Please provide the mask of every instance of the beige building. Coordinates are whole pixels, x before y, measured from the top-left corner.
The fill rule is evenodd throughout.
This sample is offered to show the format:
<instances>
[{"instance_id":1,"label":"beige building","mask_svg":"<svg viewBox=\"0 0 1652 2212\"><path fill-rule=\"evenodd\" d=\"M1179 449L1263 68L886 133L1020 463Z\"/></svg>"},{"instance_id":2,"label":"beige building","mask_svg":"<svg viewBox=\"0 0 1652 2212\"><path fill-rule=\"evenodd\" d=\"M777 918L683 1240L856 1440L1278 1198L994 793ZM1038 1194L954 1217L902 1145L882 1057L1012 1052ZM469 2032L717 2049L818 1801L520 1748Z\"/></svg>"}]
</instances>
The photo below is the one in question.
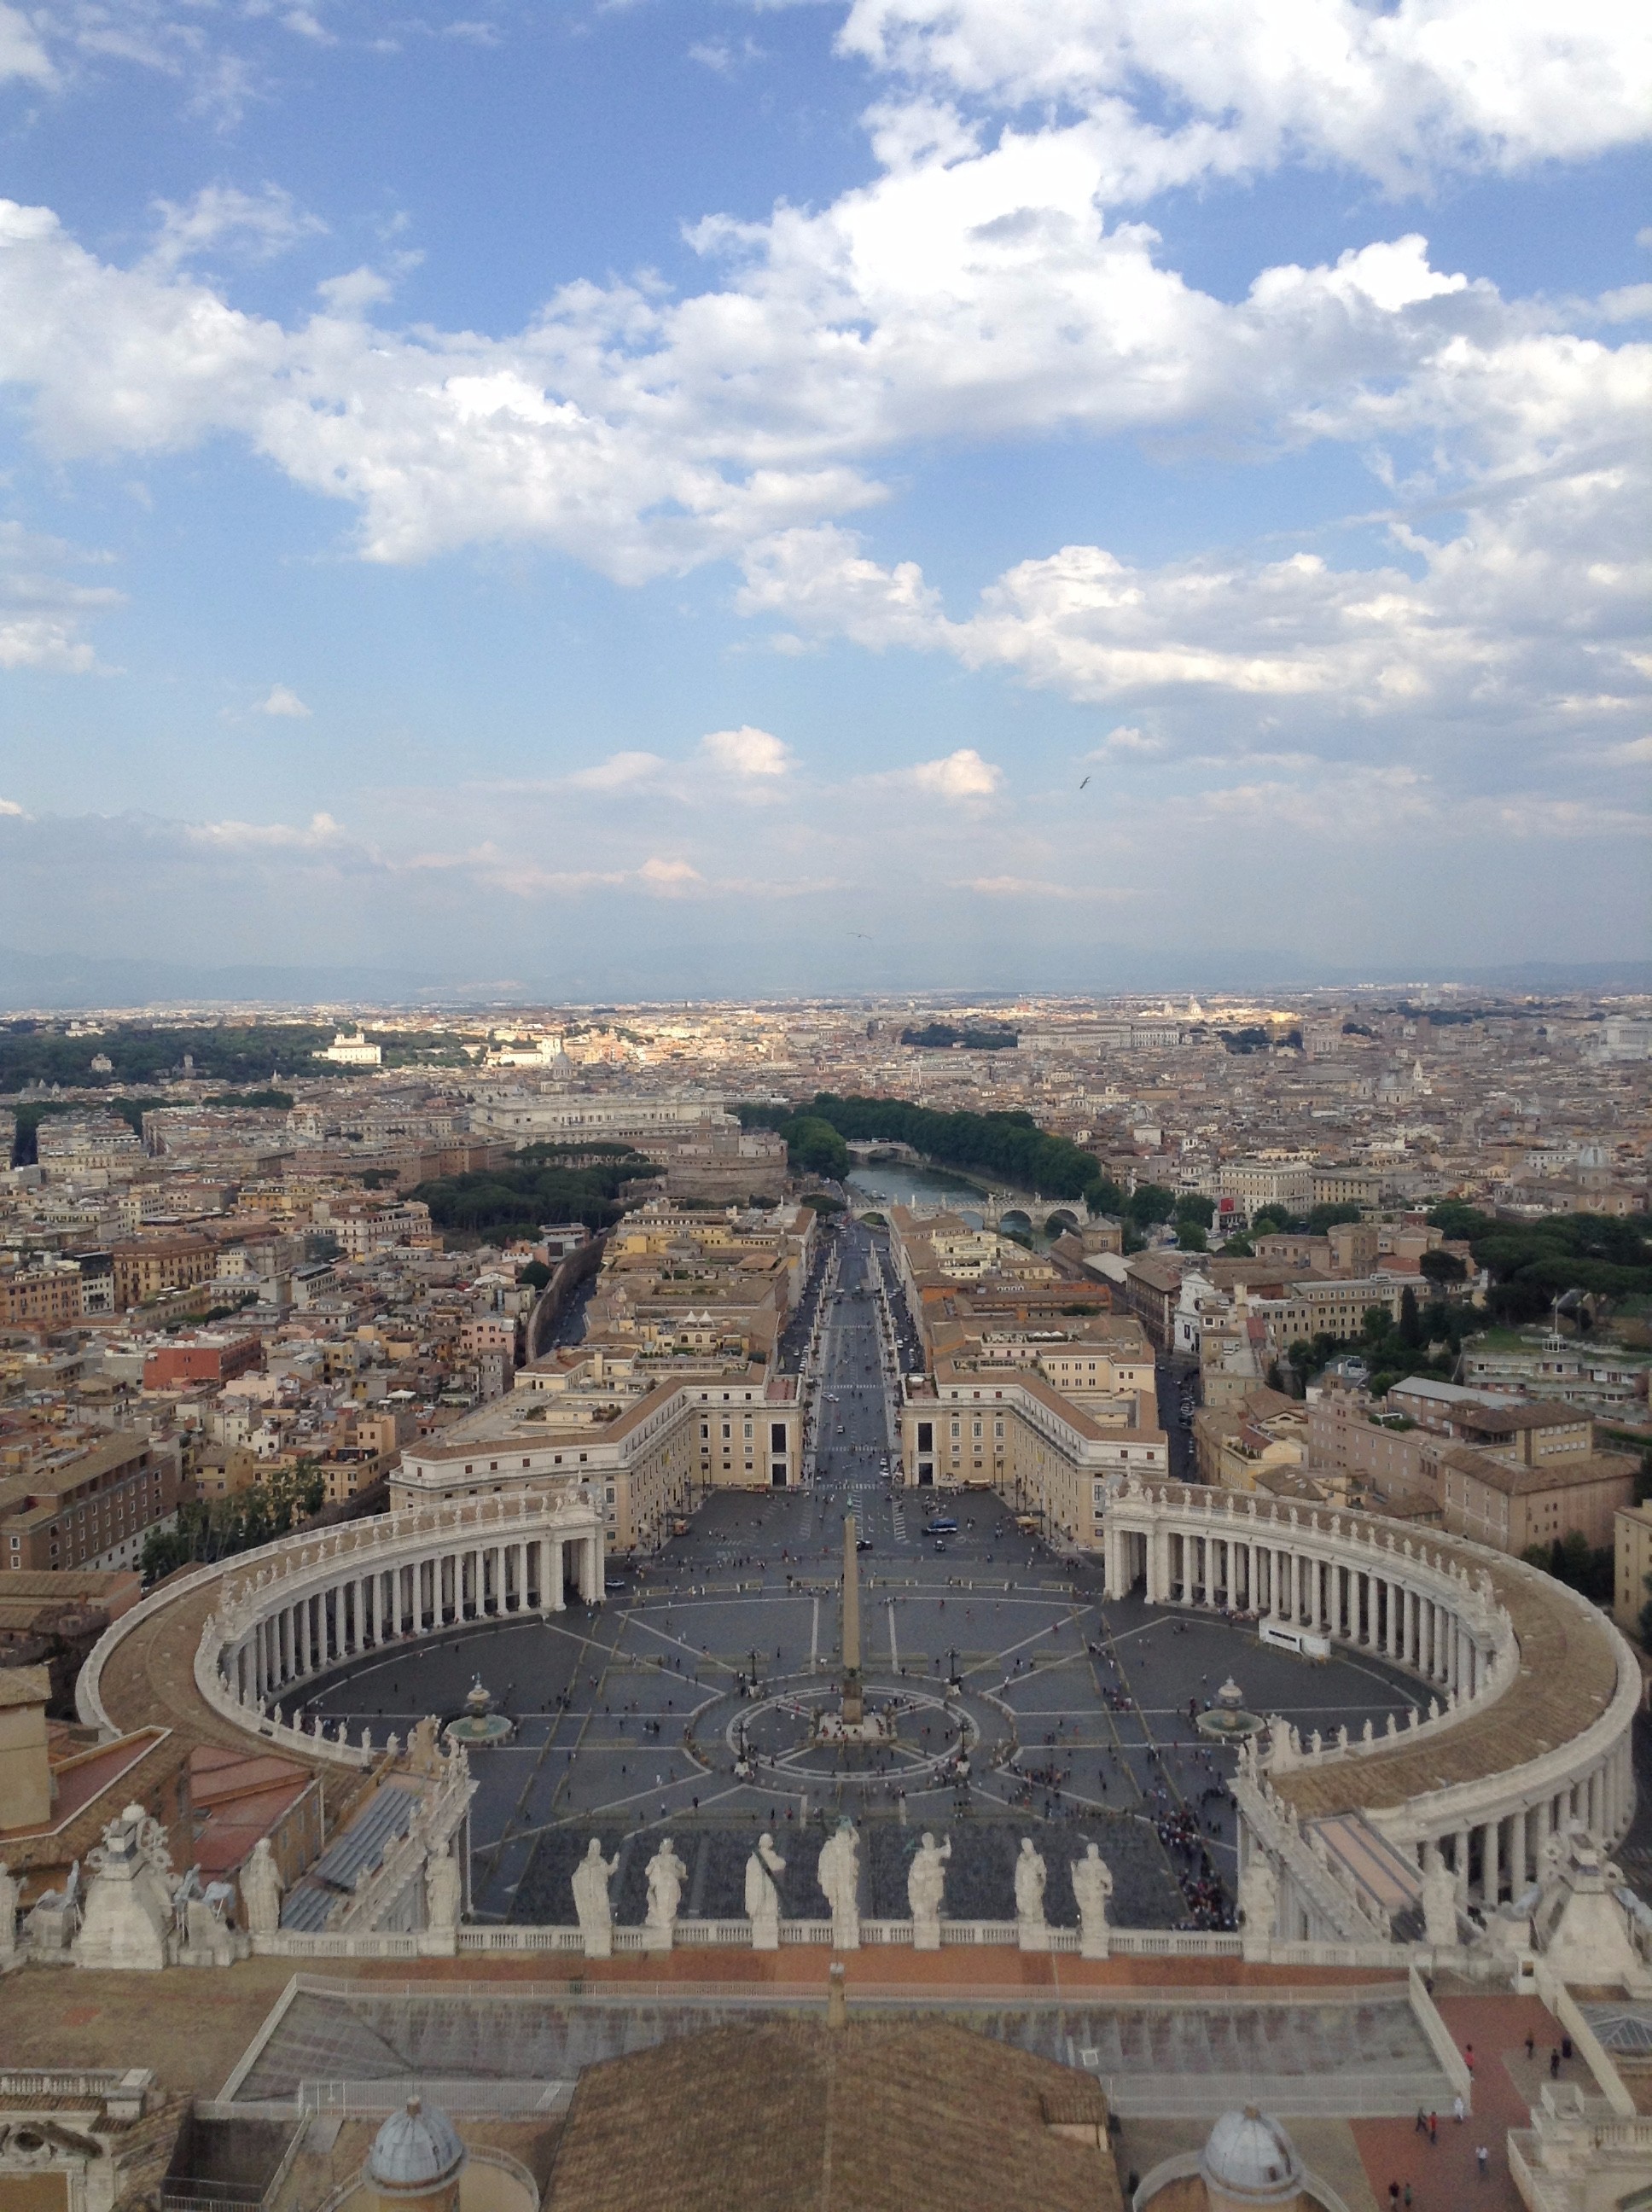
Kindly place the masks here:
<instances>
[{"instance_id":1,"label":"beige building","mask_svg":"<svg viewBox=\"0 0 1652 2212\"><path fill-rule=\"evenodd\" d=\"M957 1363L938 1361L932 1380L908 1382L901 1414L902 1479L910 1487L990 1487L1015 1511L1036 1520L1047 1537L1088 1550L1100 1547L1108 1479L1130 1474L1162 1480L1169 1470L1169 1439L1157 1425L1151 1401L1133 1397L1084 1411L1040 1374L1019 1365Z\"/></svg>"},{"instance_id":2,"label":"beige building","mask_svg":"<svg viewBox=\"0 0 1652 2212\"><path fill-rule=\"evenodd\" d=\"M1631 1502L1638 1462L1630 1455L1588 1452L1570 1459L1534 1462L1509 1455L1456 1446L1442 1453L1439 1462L1442 1516L1448 1530L1518 1556L1534 1545L1546 1547L1578 1531L1594 1549L1613 1544L1617 1512Z\"/></svg>"},{"instance_id":3,"label":"beige building","mask_svg":"<svg viewBox=\"0 0 1652 2212\"><path fill-rule=\"evenodd\" d=\"M1626 1634L1638 1641L1641 1613L1652 1597L1652 1503L1620 1506L1614 1513L1614 1580L1613 1609L1614 1622Z\"/></svg>"},{"instance_id":4,"label":"beige building","mask_svg":"<svg viewBox=\"0 0 1652 2212\"><path fill-rule=\"evenodd\" d=\"M429 1499L469 1498L510 1489L587 1486L603 1505L608 1549L623 1553L654 1550L671 1534L671 1523L711 1489L796 1487L802 1474L802 1413L795 1377L774 1376L760 1364L675 1360L663 1374L639 1358L582 1346L558 1352L518 1370L514 1390L465 1416L432 1437L408 1446L389 1478L392 1508Z\"/></svg>"}]
</instances>

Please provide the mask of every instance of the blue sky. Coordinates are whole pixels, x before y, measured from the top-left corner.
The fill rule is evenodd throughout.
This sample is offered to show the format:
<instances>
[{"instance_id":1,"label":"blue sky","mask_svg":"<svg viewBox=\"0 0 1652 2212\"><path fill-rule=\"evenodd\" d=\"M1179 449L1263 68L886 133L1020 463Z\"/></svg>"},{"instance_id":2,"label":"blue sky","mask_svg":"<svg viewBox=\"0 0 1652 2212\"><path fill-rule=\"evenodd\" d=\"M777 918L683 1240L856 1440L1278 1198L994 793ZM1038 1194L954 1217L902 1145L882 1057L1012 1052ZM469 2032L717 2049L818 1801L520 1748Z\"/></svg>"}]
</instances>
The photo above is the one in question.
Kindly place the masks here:
<instances>
[{"instance_id":1,"label":"blue sky","mask_svg":"<svg viewBox=\"0 0 1652 2212\"><path fill-rule=\"evenodd\" d=\"M1137 952L1386 969L1647 952L1647 407L1649 36L1640 10L1511 1L846 0L846 5L526 4L434 9L136 0L0 4L0 943L31 951L360 964L605 990L1106 982Z\"/></svg>"}]
</instances>

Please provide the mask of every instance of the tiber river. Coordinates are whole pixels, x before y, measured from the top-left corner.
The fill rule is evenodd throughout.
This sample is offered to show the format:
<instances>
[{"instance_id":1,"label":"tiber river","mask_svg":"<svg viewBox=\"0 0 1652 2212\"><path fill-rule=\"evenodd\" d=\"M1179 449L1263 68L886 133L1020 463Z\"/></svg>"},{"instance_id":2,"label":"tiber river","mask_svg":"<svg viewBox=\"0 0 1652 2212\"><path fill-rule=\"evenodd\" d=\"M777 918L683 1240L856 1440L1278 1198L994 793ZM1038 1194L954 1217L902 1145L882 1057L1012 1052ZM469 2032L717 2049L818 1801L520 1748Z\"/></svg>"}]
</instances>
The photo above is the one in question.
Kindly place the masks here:
<instances>
[{"instance_id":1,"label":"tiber river","mask_svg":"<svg viewBox=\"0 0 1652 2212\"><path fill-rule=\"evenodd\" d=\"M978 1203L981 1194L976 1186L943 1170L914 1167L897 1161L855 1165L846 1180L850 1189L878 1204L944 1205L979 1225ZM1059 1200L1051 1200L1041 1207L1029 1199L1024 1202L1034 1223L1033 1239L1036 1248L1043 1249L1048 1241L1044 1233L1043 1220Z\"/></svg>"}]
</instances>

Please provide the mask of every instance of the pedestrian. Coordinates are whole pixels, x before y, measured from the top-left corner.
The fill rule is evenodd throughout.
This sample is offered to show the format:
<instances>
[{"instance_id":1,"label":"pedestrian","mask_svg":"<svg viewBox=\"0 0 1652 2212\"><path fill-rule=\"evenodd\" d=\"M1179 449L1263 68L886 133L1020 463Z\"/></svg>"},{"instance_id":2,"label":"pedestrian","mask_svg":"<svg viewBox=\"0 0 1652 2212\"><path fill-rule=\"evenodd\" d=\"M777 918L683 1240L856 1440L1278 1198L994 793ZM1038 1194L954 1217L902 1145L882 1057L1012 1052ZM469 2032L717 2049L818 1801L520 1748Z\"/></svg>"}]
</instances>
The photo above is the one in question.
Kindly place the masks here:
<instances>
[{"instance_id":1,"label":"pedestrian","mask_svg":"<svg viewBox=\"0 0 1652 2212\"><path fill-rule=\"evenodd\" d=\"M1412 2185L1408 2179L1404 2187L1402 2200L1402 2203L1408 2212L1412 2204Z\"/></svg>"},{"instance_id":2,"label":"pedestrian","mask_svg":"<svg viewBox=\"0 0 1652 2212\"><path fill-rule=\"evenodd\" d=\"M1463 2097L1460 2094L1454 2099L1454 2122L1461 2125L1466 2118L1466 2107Z\"/></svg>"},{"instance_id":3,"label":"pedestrian","mask_svg":"<svg viewBox=\"0 0 1652 2212\"><path fill-rule=\"evenodd\" d=\"M1475 2154L1479 2177L1481 2181L1489 2179L1489 2151L1485 2144L1477 2146Z\"/></svg>"},{"instance_id":4,"label":"pedestrian","mask_svg":"<svg viewBox=\"0 0 1652 2212\"><path fill-rule=\"evenodd\" d=\"M1429 2134L1430 2144L1437 2144L1437 2113L1431 2112L1430 2115Z\"/></svg>"},{"instance_id":5,"label":"pedestrian","mask_svg":"<svg viewBox=\"0 0 1652 2212\"><path fill-rule=\"evenodd\" d=\"M1397 2180L1391 2180L1388 2192L1390 2212L1397 2212L1400 2199L1400 2185Z\"/></svg>"},{"instance_id":6,"label":"pedestrian","mask_svg":"<svg viewBox=\"0 0 1652 2212\"><path fill-rule=\"evenodd\" d=\"M1428 2115L1424 2108L1419 2107L1417 2115L1414 2131L1426 2135L1429 2130Z\"/></svg>"},{"instance_id":7,"label":"pedestrian","mask_svg":"<svg viewBox=\"0 0 1652 2212\"><path fill-rule=\"evenodd\" d=\"M1549 2063L1551 2080L1558 2079L1560 2072L1560 2054L1558 2048L1552 2048Z\"/></svg>"},{"instance_id":8,"label":"pedestrian","mask_svg":"<svg viewBox=\"0 0 1652 2212\"><path fill-rule=\"evenodd\" d=\"M1534 2036L1528 2033L1525 2039L1526 2055L1529 2063L1533 2061L1534 2055Z\"/></svg>"},{"instance_id":9,"label":"pedestrian","mask_svg":"<svg viewBox=\"0 0 1652 2212\"><path fill-rule=\"evenodd\" d=\"M1472 2077L1474 2069L1474 2055L1472 2042L1465 2045L1465 2061L1467 2070Z\"/></svg>"}]
</instances>

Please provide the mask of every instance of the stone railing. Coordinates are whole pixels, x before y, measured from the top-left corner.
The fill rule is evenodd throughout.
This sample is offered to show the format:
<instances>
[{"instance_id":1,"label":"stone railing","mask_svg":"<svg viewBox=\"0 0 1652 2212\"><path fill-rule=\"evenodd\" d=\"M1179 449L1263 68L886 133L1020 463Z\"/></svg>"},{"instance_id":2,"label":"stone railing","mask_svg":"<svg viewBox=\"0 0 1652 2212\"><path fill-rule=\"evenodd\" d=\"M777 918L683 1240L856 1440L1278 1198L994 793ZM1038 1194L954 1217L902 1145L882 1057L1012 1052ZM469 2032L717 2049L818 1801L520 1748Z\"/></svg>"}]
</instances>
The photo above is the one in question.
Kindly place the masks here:
<instances>
[{"instance_id":1,"label":"stone railing","mask_svg":"<svg viewBox=\"0 0 1652 2212\"><path fill-rule=\"evenodd\" d=\"M422 1933L285 1932L253 1938L254 1954L297 1960L418 1958L457 1953L462 1956L557 1953L584 1955L585 1943L577 1924L460 1926L454 1938ZM1113 1956L1149 1959L1237 1959L1244 1954L1244 1938L1234 1932L1108 1928L1108 1950ZM1427 1947L1395 1946L1370 1939L1357 1942L1272 1943L1266 1955L1285 1963L1402 1971L1412 1958L1432 1961ZM748 1919L702 1920L683 1917L674 1926L676 1949L751 1948L751 1927ZM941 1947L1019 1948L1017 1923L942 1920ZM862 1920L858 1929L862 1948L911 1948L914 1924L908 1919ZM780 1921L780 1948L827 1948L832 1943L831 1922L823 1919ZM618 1925L612 1929L612 1954L616 1956L654 1951L644 1927ZM1050 1925L1042 1951L1077 1955L1081 1947L1078 1929Z\"/></svg>"}]
</instances>

